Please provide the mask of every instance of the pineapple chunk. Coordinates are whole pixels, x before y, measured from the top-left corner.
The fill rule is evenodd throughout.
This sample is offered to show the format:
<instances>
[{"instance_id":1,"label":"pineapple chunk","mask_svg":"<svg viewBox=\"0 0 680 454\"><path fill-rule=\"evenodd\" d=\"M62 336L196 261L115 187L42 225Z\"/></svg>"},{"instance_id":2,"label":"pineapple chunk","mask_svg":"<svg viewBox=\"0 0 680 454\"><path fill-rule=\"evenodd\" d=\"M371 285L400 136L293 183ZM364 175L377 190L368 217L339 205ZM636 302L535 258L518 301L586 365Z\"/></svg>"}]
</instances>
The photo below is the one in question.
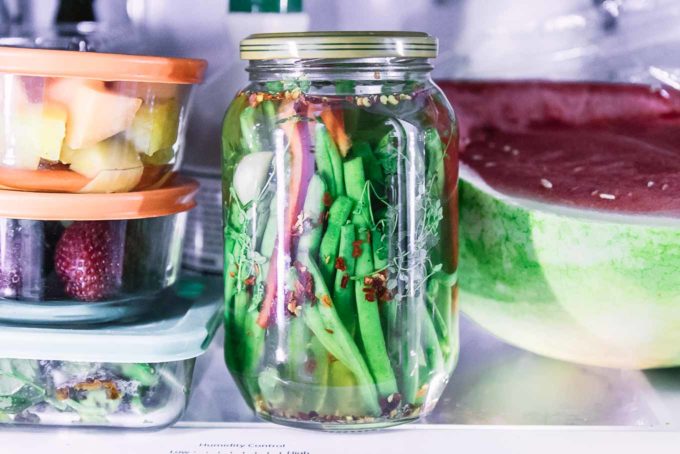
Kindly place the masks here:
<instances>
[{"instance_id":1,"label":"pineapple chunk","mask_svg":"<svg viewBox=\"0 0 680 454\"><path fill-rule=\"evenodd\" d=\"M145 154L141 154L141 159L144 165L159 166L168 164L172 162L175 157L175 153L173 148L165 148L159 150L151 156Z\"/></svg>"},{"instance_id":2,"label":"pineapple chunk","mask_svg":"<svg viewBox=\"0 0 680 454\"><path fill-rule=\"evenodd\" d=\"M49 83L47 90L47 95L49 99L62 103L68 108L68 120L66 130L66 143L70 148L77 149L92 147L96 143L107 139L129 128L142 102L141 99L125 96L108 91L102 82L74 79L60 79Z\"/></svg>"},{"instance_id":3,"label":"pineapple chunk","mask_svg":"<svg viewBox=\"0 0 680 454\"><path fill-rule=\"evenodd\" d=\"M133 121L128 137L134 144L138 152L143 153L149 156L153 156L159 150L170 148L176 142L179 123L179 107L175 99L142 105L138 111Z\"/></svg>"},{"instance_id":4,"label":"pineapple chunk","mask_svg":"<svg viewBox=\"0 0 680 454\"><path fill-rule=\"evenodd\" d=\"M143 172L143 166L139 154L126 142L121 142L117 140L108 140L87 148L76 150L65 146L62 151L60 161L70 165L70 169L93 180L80 191L82 192L127 192L134 188L140 182Z\"/></svg>"},{"instance_id":5,"label":"pineapple chunk","mask_svg":"<svg viewBox=\"0 0 680 454\"><path fill-rule=\"evenodd\" d=\"M59 105L51 103L44 104L31 104L18 109L14 116L4 124L6 130L0 132L0 151L2 164L10 167L33 170L38 168L41 159L58 162L65 135L67 118L67 111Z\"/></svg>"}]
</instances>

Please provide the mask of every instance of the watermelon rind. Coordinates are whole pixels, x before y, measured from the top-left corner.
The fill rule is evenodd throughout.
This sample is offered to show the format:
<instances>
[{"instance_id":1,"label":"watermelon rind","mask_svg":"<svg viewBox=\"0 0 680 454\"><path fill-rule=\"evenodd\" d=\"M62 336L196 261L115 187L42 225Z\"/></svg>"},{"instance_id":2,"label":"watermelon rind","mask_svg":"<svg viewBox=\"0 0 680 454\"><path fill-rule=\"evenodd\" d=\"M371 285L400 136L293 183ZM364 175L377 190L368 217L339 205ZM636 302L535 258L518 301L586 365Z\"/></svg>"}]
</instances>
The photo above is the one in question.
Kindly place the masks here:
<instances>
[{"instance_id":1,"label":"watermelon rind","mask_svg":"<svg viewBox=\"0 0 680 454\"><path fill-rule=\"evenodd\" d=\"M622 214L556 205L500 193L487 185L473 170L462 163L460 190L460 258L459 277L461 309L471 318L489 331L507 342L536 353L563 360L598 366L637 369L680 366L680 220L665 216Z\"/></svg>"}]
</instances>

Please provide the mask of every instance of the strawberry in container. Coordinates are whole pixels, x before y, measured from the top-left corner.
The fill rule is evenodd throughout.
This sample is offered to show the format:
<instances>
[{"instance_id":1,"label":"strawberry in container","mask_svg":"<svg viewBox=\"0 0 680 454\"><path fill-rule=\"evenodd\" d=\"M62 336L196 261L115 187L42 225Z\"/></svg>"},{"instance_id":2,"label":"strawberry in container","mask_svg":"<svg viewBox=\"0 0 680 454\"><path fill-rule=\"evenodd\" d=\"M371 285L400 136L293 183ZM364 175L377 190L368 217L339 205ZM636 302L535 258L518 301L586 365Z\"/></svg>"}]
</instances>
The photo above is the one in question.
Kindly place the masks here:
<instances>
[{"instance_id":1,"label":"strawberry in container","mask_svg":"<svg viewBox=\"0 0 680 454\"><path fill-rule=\"evenodd\" d=\"M115 193L160 187L180 164L189 95L193 84L202 82L205 61L198 60L54 50L0 47L0 102L3 108L0 118L0 187L13 190L80 193Z\"/></svg>"},{"instance_id":2,"label":"strawberry in container","mask_svg":"<svg viewBox=\"0 0 680 454\"><path fill-rule=\"evenodd\" d=\"M29 192L1 190L0 195L0 322L5 321L35 324L74 323L99 323L117 320L131 320L162 303L164 294L176 281L180 267L181 251L187 212L196 205L194 199L198 186L195 181L173 175L163 188L116 194L76 194Z\"/></svg>"}]
</instances>

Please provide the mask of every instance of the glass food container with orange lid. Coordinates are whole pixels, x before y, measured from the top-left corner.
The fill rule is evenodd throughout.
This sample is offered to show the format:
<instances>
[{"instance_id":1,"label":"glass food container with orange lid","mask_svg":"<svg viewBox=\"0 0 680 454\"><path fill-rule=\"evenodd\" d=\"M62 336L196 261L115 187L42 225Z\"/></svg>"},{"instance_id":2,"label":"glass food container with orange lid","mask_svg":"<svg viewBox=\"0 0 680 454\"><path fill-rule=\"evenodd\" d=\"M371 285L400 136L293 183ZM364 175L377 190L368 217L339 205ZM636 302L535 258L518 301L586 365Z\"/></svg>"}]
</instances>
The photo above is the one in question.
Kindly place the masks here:
<instances>
[{"instance_id":1,"label":"glass food container with orange lid","mask_svg":"<svg viewBox=\"0 0 680 454\"><path fill-rule=\"evenodd\" d=\"M192 85L201 82L206 63L200 60L57 50L0 47L0 187L7 189L48 192L89 193L116 193L159 187L180 163L189 96Z\"/></svg>"},{"instance_id":2,"label":"glass food container with orange lid","mask_svg":"<svg viewBox=\"0 0 680 454\"><path fill-rule=\"evenodd\" d=\"M163 292L176 282L180 267L181 251L187 211L194 207L198 185L194 180L173 176L162 189L114 194L78 194L0 191L0 322L31 324L89 324L131 319L158 307L164 299Z\"/></svg>"}]
</instances>

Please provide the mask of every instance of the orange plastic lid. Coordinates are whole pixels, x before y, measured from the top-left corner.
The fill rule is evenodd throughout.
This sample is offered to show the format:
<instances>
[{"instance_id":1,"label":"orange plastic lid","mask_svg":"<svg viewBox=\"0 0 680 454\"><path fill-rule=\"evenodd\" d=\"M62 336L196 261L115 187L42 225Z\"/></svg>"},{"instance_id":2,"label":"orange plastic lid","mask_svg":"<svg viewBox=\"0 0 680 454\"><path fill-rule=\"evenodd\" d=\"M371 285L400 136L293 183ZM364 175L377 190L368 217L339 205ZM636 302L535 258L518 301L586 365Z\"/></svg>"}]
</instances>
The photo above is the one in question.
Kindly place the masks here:
<instances>
[{"instance_id":1,"label":"orange plastic lid","mask_svg":"<svg viewBox=\"0 0 680 454\"><path fill-rule=\"evenodd\" d=\"M30 76L55 77L72 77L110 81L122 81L185 84L201 83L207 63L203 60L193 59L87 52L11 47L0 47L0 73L6 73Z\"/></svg>"},{"instance_id":2,"label":"orange plastic lid","mask_svg":"<svg viewBox=\"0 0 680 454\"><path fill-rule=\"evenodd\" d=\"M169 215L190 210L196 205L195 198L199 185L194 179L174 175L163 188L133 192L109 194L78 194L27 192L7 190L0 190L0 217L15 219L44 220L67 220L71 221L94 220L116 220L150 218Z\"/></svg>"}]
</instances>

